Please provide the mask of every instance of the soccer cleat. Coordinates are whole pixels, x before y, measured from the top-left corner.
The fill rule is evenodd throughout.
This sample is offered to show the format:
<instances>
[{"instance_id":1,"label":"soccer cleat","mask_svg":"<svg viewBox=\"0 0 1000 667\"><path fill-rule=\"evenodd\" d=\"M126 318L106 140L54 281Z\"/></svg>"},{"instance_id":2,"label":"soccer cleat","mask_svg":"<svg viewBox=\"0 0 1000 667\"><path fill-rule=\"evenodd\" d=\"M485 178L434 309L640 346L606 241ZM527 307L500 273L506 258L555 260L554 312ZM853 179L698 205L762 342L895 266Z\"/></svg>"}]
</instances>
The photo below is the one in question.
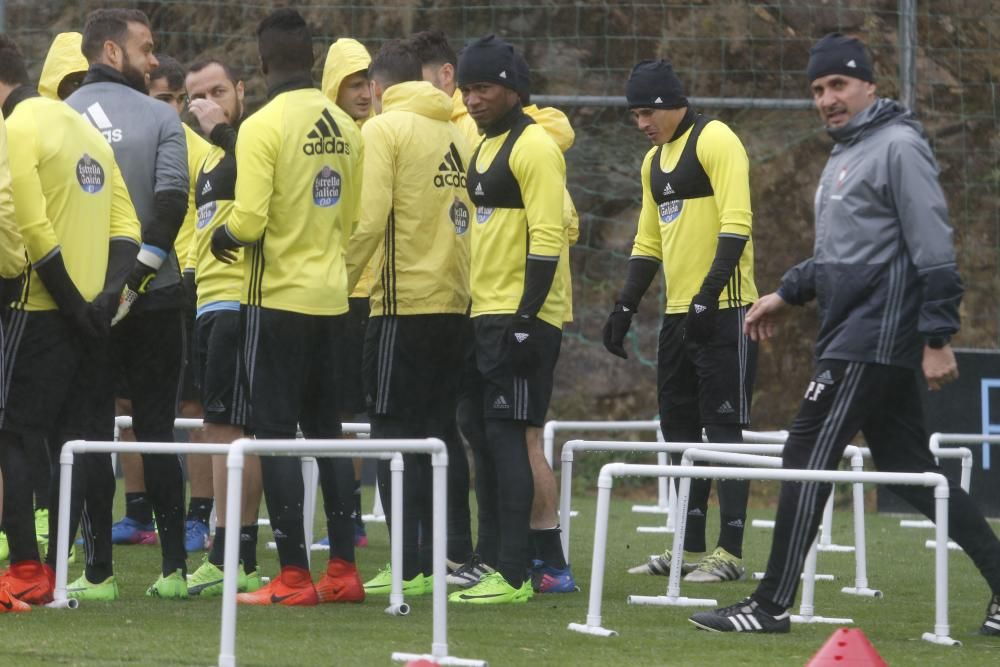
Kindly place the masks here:
<instances>
[{"instance_id":1,"label":"soccer cleat","mask_svg":"<svg viewBox=\"0 0 1000 667\"><path fill-rule=\"evenodd\" d=\"M496 604L519 603L526 602L534 595L529 581L525 581L520 588L513 588L499 572L493 572L483 576L479 583L465 590L453 592L447 599L451 602L473 604Z\"/></svg>"},{"instance_id":2,"label":"soccer cleat","mask_svg":"<svg viewBox=\"0 0 1000 667\"><path fill-rule=\"evenodd\" d=\"M190 553L207 549L209 541L210 531L208 525L198 520L185 520L185 550Z\"/></svg>"},{"instance_id":3,"label":"soccer cleat","mask_svg":"<svg viewBox=\"0 0 1000 667\"><path fill-rule=\"evenodd\" d=\"M55 574L51 567L36 560L14 562L0 577L0 587L5 583L10 594L23 602L34 605L47 604L53 600Z\"/></svg>"},{"instance_id":4,"label":"soccer cleat","mask_svg":"<svg viewBox=\"0 0 1000 667\"><path fill-rule=\"evenodd\" d=\"M40 557L44 559L49 541L49 512L47 508L39 508L34 511L35 525L35 531Z\"/></svg>"},{"instance_id":5,"label":"soccer cleat","mask_svg":"<svg viewBox=\"0 0 1000 667\"><path fill-rule=\"evenodd\" d=\"M993 636L1000 635L1000 594L994 594L991 599L987 607L986 613L986 617L979 631L979 635L984 635Z\"/></svg>"},{"instance_id":6,"label":"soccer cleat","mask_svg":"<svg viewBox=\"0 0 1000 667\"><path fill-rule=\"evenodd\" d=\"M9 613L26 612L31 611L31 606L27 603L22 601L11 595L8 584L0 579L0 613Z\"/></svg>"},{"instance_id":7,"label":"soccer cleat","mask_svg":"<svg viewBox=\"0 0 1000 667\"><path fill-rule=\"evenodd\" d=\"M790 614L786 611L777 616L773 616L762 609L756 601L751 598L747 598L742 601L733 605L711 611L696 613L689 618L690 622L701 629L714 632L780 633L788 633L790 629Z\"/></svg>"},{"instance_id":8,"label":"soccer cleat","mask_svg":"<svg viewBox=\"0 0 1000 667\"><path fill-rule=\"evenodd\" d=\"M119 599L120 595L119 589L115 577L111 576L99 583L93 583L88 580L84 573L76 580L68 585L66 593L67 597L79 600L90 601L113 601Z\"/></svg>"},{"instance_id":9,"label":"soccer cleat","mask_svg":"<svg viewBox=\"0 0 1000 667\"><path fill-rule=\"evenodd\" d=\"M531 570L531 582L532 590L537 593L568 593L577 592L581 589L576 585L570 566L560 569L546 566L542 560L534 560Z\"/></svg>"},{"instance_id":10,"label":"soccer cleat","mask_svg":"<svg viewBox=\"0 0 1000 667\"><path fill-rule=\"evenodd\" d=\"M474 586L487 574L493 573L495 570L481 561L478 555L474 554L469 560L450 573L446 577L446 583L453 585L457 585L463 588L468 588Z\"/></svg>"},{"instance_id":11,"label":"soccer cleat","mask_svg":"<svg viewBox=\"0 0 1000 667\"><path fill-rule=\"evenodd\" d=\"M5 531L0 531L0 560L7 560L10 554L9 549L9 545Z\"/></svg>"},{"instance_id":12,"label":"soccer cleat","mask_svg":"<svg viewBox=\"0 0 1000 667\"><path fill-rule=\"evenodd\" d=\"M253 592L241 593L237 595L237 603L247 605L256 605L315 606L319 601L316 589L313 585L309 571L295 566L286 566L281 569L281 573L266 585Z\"/></svg>"},{"instance_id":13,"label":"soccer cleat","mask_svg":"<svg viewBox=\"0 0 1000 667\"><path fill-rule=\"evenodd\" d=\"M153 545L157 543L157 536L154 523L142 524L127 516L112 526L111 539L113 544L128 544Z\"/></svg>"},{"instance_id":14,"label":"soccer cleat","mask_svg":"<svg viewBox=\"0 0 1000 667\"><path fill-rule=\"evenodd\" d=\"M734 556L721 547L717 547L714 551L699 562L696 568L684 577L684 581L708 583L743 580L746 575L745 568L741 559Z\"/></svg>"},{"instance_id":15,"label":"soccer cleat","mask_svg":"<svg viewBox=\"0 0 1000 667\"><path fill-rule=\"evenodd\" d=\"M252 593L260 590L263 584L261 577L258 570L256 570L246 575L245 593L246 592ZM244 572L243 567L241 563L241 572ZM239 592L243 592L242 588Z\"/></svg>"},{"instance_id":16,"label":"soccer cleat","mask_svg":"<svg viewBox=\"0 0 1000 667\"><path fill-rule=\"evenodd\" d=\"M368 545L368 538L366 532L365 525L358 517L355 522L354 531L354 543L356 548L366 548ZM328 537L327 539L327 545L328 543Z\"/></svg>"},{"instance_id":17,"label":"soccer cleat","mask_svg":"<svg viewBox=\"0 0 1000 667\"><path fill-rule=\"evenodd\" d=\"M391 565L386 565L370 580L364 584L364 589L366 594L383 595L387 595L391 593L391 584L392 580ZM416 575L411 580L402 580L402 593L406 596L413 596L422 595L432 589L427 585L427 580L433 581L433 577L426 577L421 573Z\"/></svg>"},{"instance_id":18,"label":"soccer cleat","mask_svg":"<svg viewBox=\"0 0 1000 667\"><path fill-rule=\"evenodd\" d=\"M660 576L669 576L672 560L671 551L667 550L661 555L650 556L646 563L633 567L628 570L628 574L646 574ZM693 563L684 561L681 567L682 574L686 574L692 571L697 567L697 563Z\"/></svg>"},{"instance_id":19,"label":"soccer cleat","mask_svg":"<svg viewBox=\"0 0 1000 667\"><path fill-rule=\"evenodd\" d=\"M330 559L326 571L317 583L316 588L318 598L320 603L341 602L363 602L367 591L362 583L355 563L350 563L341 559Z\"/></svg>"},{"instance_id":20,"label":"soccer cleat","mask_svg":"<svg viewBox=\"0 0 1000 667\"><path fill-rule=\"evenodd\" d=\"M168 576L161 575L146 591L146 596L168 599L185 599L189 597L186 579L181 570L177 569Z\"/></svg>"},{"instance_id":21,"label":"soccer cleat","mask_svg":"<svg viewBox=\"0 0 1000 667\"><path fill-rule=\"evenodd\" d=\"M220 596L223 591L223 570L209 561L207 554L195 572L187 576L187 588L189 596L211 597ZM247 592L247 578L242 566L239 565L237 592Z\"/></svg>"}]
</instances>

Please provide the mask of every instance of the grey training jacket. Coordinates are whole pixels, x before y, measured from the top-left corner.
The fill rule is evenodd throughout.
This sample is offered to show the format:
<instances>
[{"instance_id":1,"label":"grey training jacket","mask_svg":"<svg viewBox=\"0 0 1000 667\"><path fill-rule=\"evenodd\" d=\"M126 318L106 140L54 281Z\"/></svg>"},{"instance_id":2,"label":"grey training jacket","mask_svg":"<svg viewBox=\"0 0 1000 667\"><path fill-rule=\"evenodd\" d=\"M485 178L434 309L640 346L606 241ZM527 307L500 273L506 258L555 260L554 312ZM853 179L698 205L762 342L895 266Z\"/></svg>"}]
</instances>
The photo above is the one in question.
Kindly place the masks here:
<instances>
[{"instance_id":1,"label":"grey training jacket","mask_svg":"<svg viewBox=\"0 0 1000 667\"><path fill-rule=\"evenodd\" d=\"M957 269L946 203L938 178L938 168L923 130L912 113L895 101L879 98L842 128L829 131L836 144L821 176L815 199L815 255L786 272L777 293L787 302L800 305L817 298L821 321L816 348L816 359L835 359L920 368L925 337L952 334L959 329L959 305L964 290Z\"/></svg>"}]
</instances>

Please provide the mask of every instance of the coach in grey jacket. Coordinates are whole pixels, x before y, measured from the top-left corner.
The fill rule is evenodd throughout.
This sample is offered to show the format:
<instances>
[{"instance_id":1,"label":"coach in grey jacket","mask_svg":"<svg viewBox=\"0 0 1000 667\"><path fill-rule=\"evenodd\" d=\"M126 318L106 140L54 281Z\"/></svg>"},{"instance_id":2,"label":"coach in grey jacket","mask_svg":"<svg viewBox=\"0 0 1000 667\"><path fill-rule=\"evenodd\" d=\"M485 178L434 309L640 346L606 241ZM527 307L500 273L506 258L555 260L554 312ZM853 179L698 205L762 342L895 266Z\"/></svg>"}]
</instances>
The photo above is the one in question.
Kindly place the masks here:
<instances>
[{"instance_id":1,"label":"coach in grey jacket","mask_svg":"<svg viewBox=\"0 0 1000 667\"><path fill-rule=\"evenodd\" d=\"M777 291L760 299L746 315L746 330L755 341L772 337L777 316L789 304L802 305L816 298L821 319L816 351L816 367L792 426L783 455L784 469L836 469L845 447L859 430L864 433L878 470L909 472L941 472L928 448L919 388L920 370L932 391L957 378L957 365L948 341L959 330L959 306L963 289L956 267L945 201L938 179L938 169L924 132L912 113L894 101L878 98L867 50L857 39L830 33L811 49L808 73L815 104L835 144L815 197L816 236L813 256L786 272ZM752 596L732 606L693 615L690 620L700 628L716 631L789 632L789 616L807 551L814 540L831 487L825 483L782 483L771 554L764 578ZM949 535L969 554L993 592L980 633L1000 636L1000 542L968 495L953 483L949 506ZM933 519L934 499L930 488L889 487Z\"/></svg>"}]
</instances>

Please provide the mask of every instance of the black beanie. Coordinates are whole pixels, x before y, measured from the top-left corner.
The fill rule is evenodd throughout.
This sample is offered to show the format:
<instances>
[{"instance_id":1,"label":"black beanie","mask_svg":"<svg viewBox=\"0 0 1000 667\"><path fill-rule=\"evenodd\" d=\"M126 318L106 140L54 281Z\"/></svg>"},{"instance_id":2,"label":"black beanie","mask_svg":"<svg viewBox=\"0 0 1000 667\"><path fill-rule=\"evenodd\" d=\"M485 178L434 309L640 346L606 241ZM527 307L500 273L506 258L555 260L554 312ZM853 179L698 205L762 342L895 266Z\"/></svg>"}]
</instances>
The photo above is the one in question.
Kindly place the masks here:
<instances>
[{"instance_id":1,"label":"black beanie","mask_svg":"<svg viewBox=\"0 0 1000 667\"><path fill-rule=\"evenodd\" d=\"M688 106L688 101L684 94L683 86L673 70L671 63L665 60L654 61L646 60L635 65L626 84L626 96L629 108L677 109Z\"/></svg>"},{"instance_id":2,"label":"black beanie","mask_svg":"<svg viewBox=\"0 0 1000 667\"><path fill-rule=\"evenodd\" d=\"M457 72L457 83L459 87L476 83L494 83L517 91L517 74L514 59L514 49L511 44L491 34L467 45L462 51L459 57Z\"/></svg>"},{"instance_id":3,"label":"black beanie","mask_svg":"<svg viewBox=\"0 0 1000 667\"><path fill-rule=\"evenodd\" d=\"M519 53L514 51L514 63L516 74L516 85L515 89L519 96L522 106L528 106L530 103L530 96L531 82L530 69L524 57Z\"/></svg>"},{"instance_id":4,"label":"black beanie","mask_svg":"<svg viewBox=\"0 0 1000 667\"><path fill-rule=\"evenodd\" d=\"M874 83L873 69L866 48L860 40L837 33L829 33L814 44L810 51L810 56L807 68L807 77L810 83L822 77L834 74L839 74Z\"/></svg>"}]
</instances>

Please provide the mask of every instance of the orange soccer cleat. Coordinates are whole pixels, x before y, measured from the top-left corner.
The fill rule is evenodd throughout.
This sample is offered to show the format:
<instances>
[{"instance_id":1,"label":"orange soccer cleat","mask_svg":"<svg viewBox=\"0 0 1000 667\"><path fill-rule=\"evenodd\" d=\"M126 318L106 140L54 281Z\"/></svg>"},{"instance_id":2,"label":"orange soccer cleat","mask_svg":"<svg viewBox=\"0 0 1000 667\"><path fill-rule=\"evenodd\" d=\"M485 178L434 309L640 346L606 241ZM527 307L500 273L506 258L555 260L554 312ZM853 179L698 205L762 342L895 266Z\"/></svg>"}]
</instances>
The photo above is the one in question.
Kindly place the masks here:
<instances>
[{"instance_id":1,"label":"orange soccer cleat","mask_svg":"<svg viewBox=\"0 0 1000 667\"><path fill-rule=\"evenodd\" d=\"M0 582L4 582L10 595L25 603L39 605L51 602L53 597L55 574L51 567L36 560L27 560L14 563L0 576Z\"/></svg>"},{"instance_id":2,"label":"orange soccer cleat","mask_svg":"<svg viewBox=\"0 0 1000 667\"><path fill-rule=\"evenodd\" d=\"M317 592L320 603L339 602L362 602L365 598L365 592L355 563L350 563L341 559L331 559L328 563L326 572L316 585Z\"/></svg>"},{"instance_id":3,"label":"orange soccer cleat","mask_svg":"<svg viewBox=\"0 0 1000 667\"><path fill-rule=\"evenodd\" d=\"M9 586L4 580L0 580L0 613L7 613L26 612L31 611L30 605L18 599L10 594Z\"/></svg>"},{"instance_id":4,"label":"orange soccer cleat","mask_svg":"<svg viewBox=\"0 0 1000 667\"><path fill-rule=\"evenodd\" d=\"M281 573L269 583L256 591L238 594L237 599L238 604L257 605L313 606L319 603L316 589L313 585L309 571L295 566L286 566L281 569Z\"/></svg>"}]
</instances>

